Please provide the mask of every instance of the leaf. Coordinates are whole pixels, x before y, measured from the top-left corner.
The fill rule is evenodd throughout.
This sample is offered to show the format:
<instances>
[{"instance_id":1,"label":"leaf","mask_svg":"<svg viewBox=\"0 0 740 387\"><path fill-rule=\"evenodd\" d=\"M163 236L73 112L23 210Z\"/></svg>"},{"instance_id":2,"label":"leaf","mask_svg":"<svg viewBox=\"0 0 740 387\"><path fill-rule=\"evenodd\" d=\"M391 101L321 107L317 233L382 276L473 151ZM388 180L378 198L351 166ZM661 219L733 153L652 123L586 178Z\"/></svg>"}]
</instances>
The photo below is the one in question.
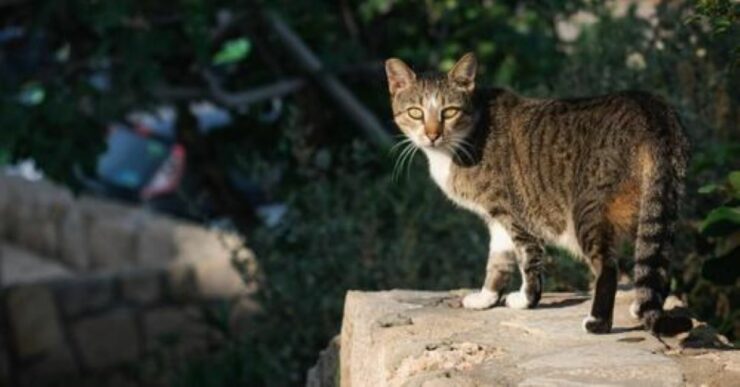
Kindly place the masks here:
<instances>
[{"instance_id":1,"label":"leaf","mask_svg":"<svg viewBox=\"0 0 740 387\"><path fill-rule=\"evenodd\" d=\"M733 192L733 196L737 197L735 198L740 198L740 171L732 171L728 176L728 181L731 188Z\"/></svg>"},{"instance_id":2,"label":"leaf","mask_svg":"<svg viewBox=\"0 0 740 387\"><path fill-rule=\"evenodd\" d=\"M710 212L700 226L701 233L710 236L721 236L729 234L740 228L740 208L724 207L725 206L716 208Z\"/></svg>"},{"instance_id":3,"label":"leaf","mask_svg":"<svg viewBox=\"0 0 740 387\"><path fill-rule=\"evenodd\" d=\"M243 37L237 39L229 40L224 43L220 51L213 57L213 64L216 65L232 64L243 60L248 56L251 51L251 43L247 38Z\"/></svg>"},{"instance_id":4,"label":"leaf","mask_svg":"<svg viewBox=\"0 0 740 387\"><path fill-rule=\"evenodd\" d=\"M719 185L712 183L710 183L699 188L697 192L701 194L709 194L715 192L719 187Z\"/></svg>"}]
</instances>

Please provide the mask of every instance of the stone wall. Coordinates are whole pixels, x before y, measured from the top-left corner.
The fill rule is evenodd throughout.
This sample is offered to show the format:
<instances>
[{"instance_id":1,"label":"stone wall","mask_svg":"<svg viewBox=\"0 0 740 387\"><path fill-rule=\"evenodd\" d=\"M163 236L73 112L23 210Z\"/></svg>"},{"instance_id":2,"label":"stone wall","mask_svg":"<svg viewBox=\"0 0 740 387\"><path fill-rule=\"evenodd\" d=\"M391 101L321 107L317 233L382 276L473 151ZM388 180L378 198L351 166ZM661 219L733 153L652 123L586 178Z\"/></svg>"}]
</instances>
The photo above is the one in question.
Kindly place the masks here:
<instances>
[{"instance_id":1,"label":"stone wall","mask_svg":"<svg viewBox=\"0 0 740 387\"><path fill-rule=\"evenodd\" d=\"M559 293L544 294L538 308L525 310L497 307L486 310L468 310L461 307L461 298L467 291L437 292L395 290L379 292L349 291L346 297L340 339L334 338L328 348L320 354L318 364L307 373L307 387L414 386L451 386L464 387L487 386L734 386L740 381L740 353L727 340L705 323L693 319L693 329L676 337L657 338L647 332L627 313L634 293L620 289L617 295L612 333L601 335L586 334L581 327L581 321L590 311L590 300L587 294ZM675 297L669 297L664 307L672 313L688 313Z\"/></svg>"},{"instance_id":2,"label":"stone wall","mask_svg":"<svg viewBox=\"0 0 740 387\"><path fill-rule=\"evenodd\" d=\"M205 316L220 316L226 320L220 326L236 331L243 329L249 317L259 309L250 298L256 289L254 283L246 283L235 267L254 272L256 263L252 254L235 234L206 229L196 224L150 213L139 208L88 197L76 198L66 190L46 182L32 182L0 175L0 306L3 312L0 328L0 379L18 385L36 385L55 380L61 375L91 375L118 372L129 365L188 357L220 343L224 338L224 331L205 321Z\"/></svg>"}]
</instances>

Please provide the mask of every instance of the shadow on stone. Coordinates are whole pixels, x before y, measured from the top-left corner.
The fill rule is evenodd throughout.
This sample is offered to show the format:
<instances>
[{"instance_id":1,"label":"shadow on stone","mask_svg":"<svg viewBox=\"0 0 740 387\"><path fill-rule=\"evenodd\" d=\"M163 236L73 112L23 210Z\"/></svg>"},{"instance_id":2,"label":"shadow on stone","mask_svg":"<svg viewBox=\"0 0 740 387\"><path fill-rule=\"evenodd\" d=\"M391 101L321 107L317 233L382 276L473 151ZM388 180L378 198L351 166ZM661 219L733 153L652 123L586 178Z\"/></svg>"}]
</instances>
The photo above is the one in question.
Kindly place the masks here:
<instances>
[{"instance_id":1,"label":"shadow on stone","mask_svg":"<svg viewBox=\"0 0 740 387\"><path fill-rule=\"evenodd\" d=\"M541 309L556 308L562 308L577 305L582 303L588 300L588 297L575 297L571 298L568 298L551 302L547 302L544 299L537 308Z\"/></svg>"},{"instance_id":2,"label":"shadow on stone","mask_svg":"<svg viewBox=\"0 0 740 387\"><path fill-rule=\"evenodd\" d=\"M705 349L736 350L731 343L714 328L705 324L699 324L688 332L688 335L680 341L680 346L684 348Z\"/></svg>"},{"instance_id":3,"label":"shadow on stone","mask_svg":"<svg viewBox=\"0 0 740 387\"><path fill-rule=\"evenodd\" d=\"M635 325L637 326L627 327L616 327L612 328L611 333L614 334L624 333L629 332L638 331L642 331L643 329L642 325ZM624 341L629 342L631 341L620 339L620 341Z\"/></svg>"}]
</instances>

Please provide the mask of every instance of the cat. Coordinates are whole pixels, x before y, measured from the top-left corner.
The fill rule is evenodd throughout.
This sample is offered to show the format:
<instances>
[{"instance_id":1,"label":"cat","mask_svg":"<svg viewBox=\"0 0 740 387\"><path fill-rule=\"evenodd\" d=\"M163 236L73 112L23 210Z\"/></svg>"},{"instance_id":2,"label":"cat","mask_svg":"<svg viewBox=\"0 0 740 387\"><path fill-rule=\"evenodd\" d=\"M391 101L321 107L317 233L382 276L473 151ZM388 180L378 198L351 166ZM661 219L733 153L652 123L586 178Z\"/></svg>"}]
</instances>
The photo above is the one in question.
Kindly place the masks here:
<instances>
[{"instance_id":1,"label":"cat","mask_svg":"<svg viewBox=\"0 0 740 387\"><path fill-rule=\"evenodd\" d=\"M462 303L466 309L486 309L503 301L510 308L532 308L538 305L543 289L543 260L546 244L556 245L587 261L595 277L590 315L583 320L583 329L596 334L611 332L618 278L615 248L628 239L635 244L634 284L636 297L629 310L651 332L669 334L690 329L689 318L670 317L662 310L668 288L669 251L689 155L689 145L678 116L666 103L647 93L631 91L590 98L566 99L528 99L505 89L476 87L477 60L471 52L461 58L448 73L417 74L399 58L388 59L385 64L394 121L412 145L421 149L427 157L431 178L454 203L478 215L486 224L490 233L490 246L485 279L481 290L465 296ZM515 269L516 262L523 281L520 289L503 296L502 292Z\"/></svg>"}]
</instances>

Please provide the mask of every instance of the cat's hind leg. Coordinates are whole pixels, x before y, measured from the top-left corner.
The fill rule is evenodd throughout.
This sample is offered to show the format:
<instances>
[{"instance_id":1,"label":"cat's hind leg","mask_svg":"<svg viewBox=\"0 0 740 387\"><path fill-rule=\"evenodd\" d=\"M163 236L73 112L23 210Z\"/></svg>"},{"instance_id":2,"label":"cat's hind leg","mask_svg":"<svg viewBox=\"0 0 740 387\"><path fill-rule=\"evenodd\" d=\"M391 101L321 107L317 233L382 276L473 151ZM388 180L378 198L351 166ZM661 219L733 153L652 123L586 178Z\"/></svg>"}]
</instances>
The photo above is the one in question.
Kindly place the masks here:
<instances>
[{"instance_id":1,"label":"cat's hind leg","mask_svg":"<svg viewBox=\"0 0 740 387\"><path fill-rule=\"evenodd\" d=\"M577 221L576 226L576 231L579 244L595 276L595 282L593 292L591 312L583 321L583 327L587 332L598 334L609 333L612 327L614 307L618 281L618 267L614 250L615 231L613 225L605 219L599 205L594 200L577 207L575 213Z\"/></svg>"}]
</instances>

